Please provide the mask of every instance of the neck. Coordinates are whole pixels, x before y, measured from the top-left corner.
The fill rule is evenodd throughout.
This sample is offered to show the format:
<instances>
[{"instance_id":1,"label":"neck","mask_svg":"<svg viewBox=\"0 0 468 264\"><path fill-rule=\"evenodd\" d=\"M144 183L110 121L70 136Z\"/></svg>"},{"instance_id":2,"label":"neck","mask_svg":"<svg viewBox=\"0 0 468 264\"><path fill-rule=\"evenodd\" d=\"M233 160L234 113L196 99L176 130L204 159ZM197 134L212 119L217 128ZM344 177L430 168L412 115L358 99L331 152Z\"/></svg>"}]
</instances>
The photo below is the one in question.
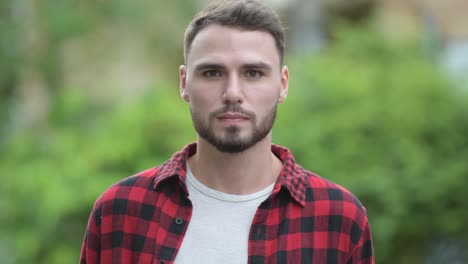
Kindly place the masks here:
<instances>
[{"instance_id":1,"label":"neck","mask_svg":"<svg viewBox=\"0 0 468 264\"><path fill-rule=\"evenodd\" d=\"M271 133L262 140L250 148L240 153L224 153L219 151L209 143L203 139L199 137L197 141L197 150L196 154L189 158L189 165L195 177L204 184L209 187L226 193L243 195L253 193L263 189L275 182L278 176L282 166L281 162L271 151Z\"/></svg>"}]
</instances>

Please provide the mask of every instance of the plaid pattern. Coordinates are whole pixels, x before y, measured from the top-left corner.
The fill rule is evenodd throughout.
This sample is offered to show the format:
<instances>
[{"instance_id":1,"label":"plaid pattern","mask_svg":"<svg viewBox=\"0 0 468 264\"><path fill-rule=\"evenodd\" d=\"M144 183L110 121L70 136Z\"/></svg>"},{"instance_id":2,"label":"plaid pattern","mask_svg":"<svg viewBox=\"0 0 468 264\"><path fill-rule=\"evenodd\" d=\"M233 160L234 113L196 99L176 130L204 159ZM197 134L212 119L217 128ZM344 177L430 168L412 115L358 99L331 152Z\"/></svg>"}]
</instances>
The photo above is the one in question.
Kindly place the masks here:
<instances>
[{"instance_id":1,"label":"plaid pattern","mask_svg":"<svg viewBox=\"0 0 468 264\"><path fill-rule=\"evenodd\" d=\"M249 263L317 263L369 264L374 263L371 234L365 210L359 201L347 190L300 167L295 161L289 150L272 144L272 150L283 162L282 170L270 197L260 205L252 223L248 247ZM188 196L185 182L187 158L196 152L196 144L192 144L174 154L172 158L161 166L144 171L136 175L126 178L112 186L99 197L92 210L81 251L81 263L114 263L173 263L189 223L192 209Z\"/></svg>"}]
</instances>

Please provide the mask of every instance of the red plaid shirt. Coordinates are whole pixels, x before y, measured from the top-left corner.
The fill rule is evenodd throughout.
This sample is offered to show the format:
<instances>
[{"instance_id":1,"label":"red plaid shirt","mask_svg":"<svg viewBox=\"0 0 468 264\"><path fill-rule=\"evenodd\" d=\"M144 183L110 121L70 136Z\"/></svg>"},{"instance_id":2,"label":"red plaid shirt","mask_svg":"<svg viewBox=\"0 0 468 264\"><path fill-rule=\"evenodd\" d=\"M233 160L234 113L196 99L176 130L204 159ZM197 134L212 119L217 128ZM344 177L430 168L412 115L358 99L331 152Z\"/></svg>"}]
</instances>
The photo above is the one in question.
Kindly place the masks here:
<instances>
[{"instance_id":1,"label":"red plaid shirt","mask_svg":"<svg viewBox=\"0 0 468 264\"><path fill-rule=\"evenodd\" d=\"M297 164L289 150L272 144L272 152L283 161L283 167L271 195L259 206L251 226L248 245L248 263L324 263L363 264L374 263L371 234L365 209L353 194L345 189L304 169ZM161 166L147 170L122 180L105 191L97 200L90 216L81 253L81 263L116 263L173 263L190 221L192 209L185 182L187 158L196 152L196 144L192 144L174 154L172 158Z\"/></svg>"}]
</instances>

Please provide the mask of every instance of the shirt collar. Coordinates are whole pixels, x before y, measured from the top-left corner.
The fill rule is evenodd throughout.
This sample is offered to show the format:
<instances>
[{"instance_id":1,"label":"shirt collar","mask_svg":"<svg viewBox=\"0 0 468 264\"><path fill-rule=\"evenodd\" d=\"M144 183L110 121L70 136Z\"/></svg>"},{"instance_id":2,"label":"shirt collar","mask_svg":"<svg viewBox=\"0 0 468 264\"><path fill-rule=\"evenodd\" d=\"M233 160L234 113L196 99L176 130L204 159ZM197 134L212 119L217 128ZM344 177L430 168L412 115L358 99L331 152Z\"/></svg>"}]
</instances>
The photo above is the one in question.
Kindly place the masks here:
<instances>
[{"instance_id":1,"label":"shirt collar","mask_svg":"<svg viewBox=\"0 0 468 264\"><path fill-rule=\"evenodd\" d=\"M271 149L274 154L281 160L283 164L282 169L275 185L273 192L279 191L280 188L284 188L288 190L292 198L301 205L305 206L305 191L307 183L307 174L303 168L296 163L292 154L289 149L281 146L272 144ZM170 178L177 177L185 186L186 174L186 162L189 157L196 153L197 146L196 143L191 143L183 148L183 149L177 152L167 161L161 165L155 176L154 184L154 188L158 187L160 183Z\"/></svg>"}]
</instances>

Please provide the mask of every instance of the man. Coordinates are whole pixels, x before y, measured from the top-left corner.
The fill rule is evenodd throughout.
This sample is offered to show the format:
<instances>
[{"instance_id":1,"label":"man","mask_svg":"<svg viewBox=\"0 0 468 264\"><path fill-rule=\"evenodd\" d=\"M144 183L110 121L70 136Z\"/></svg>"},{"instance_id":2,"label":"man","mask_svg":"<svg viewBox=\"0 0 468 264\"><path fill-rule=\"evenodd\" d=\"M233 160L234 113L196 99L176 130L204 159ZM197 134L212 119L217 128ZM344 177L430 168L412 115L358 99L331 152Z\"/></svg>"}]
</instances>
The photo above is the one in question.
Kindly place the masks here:
<instances>
[{"instance_id":1,"label":"man","mask_svg":"<svg viewBox=\"0 0 468 264\"><path fill-rule=\"evenodd\" d=\"M81 253L81 263L319 263L374 263L371 236L365 209L349 191L302 168L297 164L289 150L271 143L271 132L278 104L287 99L289 70L283 65L284 43L284 31L276 14L259 0L232 0L212 4L198 14L188 26L185 36L185 65L180 66L180 89L182 98L189 104L194 126L198 134L197 142L186 147L161 166L147 170L119 182L111 187L99 197L91 214Z\"/></svg>"}]
</instances>

